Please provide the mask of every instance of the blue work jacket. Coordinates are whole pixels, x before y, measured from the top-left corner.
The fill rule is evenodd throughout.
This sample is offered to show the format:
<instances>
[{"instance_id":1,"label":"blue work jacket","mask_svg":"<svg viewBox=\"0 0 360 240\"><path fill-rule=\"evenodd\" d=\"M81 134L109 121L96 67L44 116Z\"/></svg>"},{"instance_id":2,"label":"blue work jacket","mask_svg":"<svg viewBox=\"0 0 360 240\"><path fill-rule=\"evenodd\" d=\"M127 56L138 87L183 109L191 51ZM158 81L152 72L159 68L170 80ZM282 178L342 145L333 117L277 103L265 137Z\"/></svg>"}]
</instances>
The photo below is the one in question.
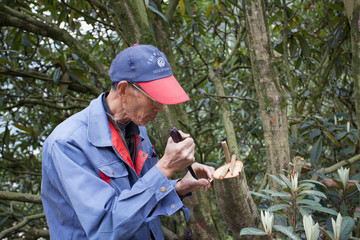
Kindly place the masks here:
<instances>
[{"instance_id":1,"label":"blue work jacket","mask_svg":"<svg viewBox=\"0 0 360 240\"><path fill-rule=\"evenodd\" d=\"M135 167L117 132L109 122L100 95L97 99L93 100L87 108L69 118L56 127L44 143L42 155L42 200L52 240L68 240L99 239L103 240L120 239L150 239L150 229L156 239L164 239L160 221L159 215L171 215L180 209L185 208L175 189L176 180L168 180L156 165L158 158L147 135L145 127L139 127L141 133L136 138L136 160ZM186 216L189 214L187 209Z\"/></svg>"}]
</instances>

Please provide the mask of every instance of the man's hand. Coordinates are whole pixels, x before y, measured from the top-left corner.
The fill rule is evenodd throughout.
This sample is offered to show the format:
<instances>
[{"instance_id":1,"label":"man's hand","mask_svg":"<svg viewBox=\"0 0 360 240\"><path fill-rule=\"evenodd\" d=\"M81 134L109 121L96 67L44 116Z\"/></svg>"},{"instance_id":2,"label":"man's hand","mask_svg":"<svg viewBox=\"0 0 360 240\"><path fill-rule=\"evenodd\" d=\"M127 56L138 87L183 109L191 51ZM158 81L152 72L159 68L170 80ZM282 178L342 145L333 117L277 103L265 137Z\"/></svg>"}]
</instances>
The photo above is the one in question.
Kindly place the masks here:
<instances>
[{"instance_id":1,"label":"man's hand","mask_svg":"<svg viewBox=\"0 0 360 240\"><path fill-rule=\"evenodd\" d=\"M181 170L192 164L195 160L194 156L195 148L194 140L190 136L189 134L184 134L183 132L179 131L182 136L184 140L176 144L170 137L168 140L164 155L158 162L156 165L163 173L169 179L176 171Z\"/></svg>"},{"instance_id":2,"label":"man's hand","mask_svg":"<svg viewBox=\"0 0 360 240\"><path fill-rule=\"evenodd\" d=\"M182 179L176 183L176 190L179 196L183 196L188 193L190 192L194 192L204 186L205 187L205 191L207 191L211 188L212 184L210 181L215 170L213 167L208 166L198 163L194 163L192 166L195 172L199 179L197 180L193 178L189 171L186 175L185 175L183 179Z\"/></svg>"}]
</instances>

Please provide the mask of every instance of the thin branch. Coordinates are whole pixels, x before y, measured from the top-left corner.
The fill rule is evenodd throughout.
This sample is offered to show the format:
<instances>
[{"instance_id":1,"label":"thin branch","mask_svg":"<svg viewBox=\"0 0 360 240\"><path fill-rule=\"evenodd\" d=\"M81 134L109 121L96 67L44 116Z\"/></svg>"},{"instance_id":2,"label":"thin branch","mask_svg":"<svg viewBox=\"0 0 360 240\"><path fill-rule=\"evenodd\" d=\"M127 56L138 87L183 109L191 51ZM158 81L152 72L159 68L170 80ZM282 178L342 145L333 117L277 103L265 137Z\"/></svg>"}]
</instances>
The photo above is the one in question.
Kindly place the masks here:
<instances>
[{"instance_id":1,"label":"thin branch","mask_svg":"<svg viewBox=\"0 0 360 240\"><path fill-rule=\"evenodd\" d=\"M83 109L87 106L85 105L76 105L64 107L60 106L56 104L48 103L50 102L45 102L41 100L21 100L16 103L18 104L15 104L11 105L3 108L6 110L10 110L10 109L24 106L29 105L43 106L48 107L52 109L65 110Z\"/></svg>"},{"instance_id":2,"label":"thin branch","mask_svg":"<svg viewBox=\"0 0 360 240\"><path fill-rule=\"evenodd\" d=\"M0 232L0 239L2 239L9 234L19 229L28 224L28 222L29 222L36 219L43 218L45 217L45 213L39 213L41 214L37 214L25 217L21 222L14 226L4 230L5 231Z\"/></svg>"},{"instance_id":3,"label":"thin branch","mask_svg":"<svg viewBox=\"0 0 360 240\"><path fill-rule=\"evenodd\" d=\"M40 195L29 194L25 193L11 192L4 191L0 191L0 199L7 200L24 202L28 202L33 203L40 204L42 203Z\"/></svg>"},{"instance_id":4,"label":"thin branch","mask_svg":"<svg viewBox=\"0 0 360 240\"><path fill-rule=\"evenodd\" d=\"M318 172L318 173L327 174L335 171L341 167L348 165L350 165L360 160L360 154L359 154L347 160L344 160L333 165L329 167L325 168L321 168Z\"/></svg>"},{"instance_id":5,"label":"thin branch","mask_svg":"<svg viewBox=\"0 0 360 240\"><path fill-rule=\"evenodd\" d=\"M237 39L234 46L233 47L231 52L224 61L225 62L223 62L219 64L219 68L221 69L228 64L228 63L231 59L232 57L236 52L241 40L243 35L241 34L240 34Z\"/></svg>"},{"instance_id":6,"label":"thin branch","mask_svg":"<svg viewBox=\"0 0 360 240\"><path fill-rule=\"evenodd\" d=\"M27 70L16 69L0 68L0 75L7 75L24 77L28 77L45 81L54 83L54 80L50 78L45 74L37 71ZM99 95L101 92L101 90L92 85L86 84L85 83L81 85L75 82L69 81L59 80L59 84L69 84L69 89L75 91L85 93L89 93L95 96Z\"/></svg>"},{"instance_id":7,"label":"thin branch","mask_svg":"<svg viewBox=\"0 0 360 240\"><path fill-rule=\"evenodd\" d=\"M49 230L37 229L32 229L34 228L30 229L27 233L25 237L25 239L37 239L41 237L50 237L50 235Z\"/></svg>"},{"instance_id":8,"label":"thin branch","mask_svg":"<svg viewBox=\"0 0 360 240\"><path fill-rule=\"evenodd\" d=\"M102 10L103 11L107 12L105 11L107 11L107 6L104 4L96 0L87 0L90 4L95 6Z\"/></svg>"},{"instance_id":9,"label":"thin branch","mask_svg":"<svg viewBox=\"0 0 360 240\"><path fill-rule=\"evenodd\" d=\"M248 101L252 101L258 103L258 101L257 100L245 97L231 96L218 95L205 93L204 96L204 97L208 97L223 98L232 98L240 100Z\"/></svg>"},{"instance_id":10,"label":"thin branch","mask_svg":"<svg viewBox=\"0 0 360 240\"><path fill-rule=\"evenodd\" d=\"M87 18L92 20L96 22L98 22L104 25L105 26L111 27L109 28L111 29L115 29L115 26L111 26L113 25L107 23L107 22L99 20L85 13L80 10L79 10L67 3L63 0L61 0L62 3L71 9L75 11L85 18L85 19Z\"/></svg>"}]
</instances>

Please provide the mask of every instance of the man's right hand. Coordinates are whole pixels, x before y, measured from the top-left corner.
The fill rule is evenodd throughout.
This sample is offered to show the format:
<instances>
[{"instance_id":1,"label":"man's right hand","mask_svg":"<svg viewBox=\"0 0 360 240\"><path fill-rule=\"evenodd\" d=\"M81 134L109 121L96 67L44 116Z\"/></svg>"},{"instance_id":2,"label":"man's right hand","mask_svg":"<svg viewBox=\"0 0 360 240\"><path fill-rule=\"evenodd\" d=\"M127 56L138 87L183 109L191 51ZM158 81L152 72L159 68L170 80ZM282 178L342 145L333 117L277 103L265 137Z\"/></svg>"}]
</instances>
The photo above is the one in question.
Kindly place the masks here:
<instances>
[{"instance_id":1,"label":"man's right hand","mask_svg":"<svg viewBox=\"0 0 360 240\"><path fill-rule=\"evenodd\" d=\"M171 137L168 140L164 155L158 162L156 165L163 173L167 178L171 178L171 177L176 171L184 169L195 161L194 152L195 154L195 146L194 141L189 134L184 134L183 132L179 131L182 136L184 140L178 143L174 142Z\"/></svg>"}]
</instances>

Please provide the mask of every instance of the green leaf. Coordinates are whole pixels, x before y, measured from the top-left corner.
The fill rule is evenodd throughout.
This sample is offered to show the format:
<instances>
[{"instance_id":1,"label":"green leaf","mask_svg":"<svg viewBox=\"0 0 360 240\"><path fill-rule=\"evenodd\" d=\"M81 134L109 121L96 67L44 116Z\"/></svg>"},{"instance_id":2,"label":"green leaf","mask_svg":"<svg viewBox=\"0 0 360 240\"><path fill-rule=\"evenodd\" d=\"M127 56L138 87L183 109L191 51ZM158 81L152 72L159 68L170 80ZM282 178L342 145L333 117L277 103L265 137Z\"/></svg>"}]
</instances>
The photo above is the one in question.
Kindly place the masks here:
<instances>
[{"instance_id":1,"label":"green leaf","mask_svg":"<svg viewBox=\"0 0 360 240\"><path fill-rule=\"evenodd\" d=\"M300 44L303 56L307 58L308 57L310 57L310 49L308 44L305 38L304 38L300 35L296 36L298 37Z\"/></svg>"},{"instance_id":2,"label":"green leaf","mask_svg":"<svg viewBox=\"0 0 360 240\"><path fill-rule=\"evenodd\" d=\"M313 166L317 163L322 151L322 138L320 137L315 143L312 148L310 156L311 165Z\"/></svg>"},{"instance_id":3,"label":"green leaf","mask_svg":"<svg viewBox=\"0 0 360 240\"><path fill-rule=\"evenodd\" d=\"M288 208L290 208L290 205L288 204L280 204L272 206L267 209L269 212L273 212L281 210Z\"/></svg>"},{"instance_id":4,"label":"green leaf","mask_svg":"<svg viewBox=\"0 0 360 240\"><path fill-rule=\"evenodd\" d=\"M298 189L298 191L305 190L309 190L314 188L315 186L315 184L311 183L301 183L303 184L299 184Z\"/></svg>"},{"instance_id":5,"label":"green leaf","mask_svg":"<svg viewBox=\"0 0 360 240\"><path fill-rule=\"evenodd\" d=\"M284 192L279 192L268 190L263 190L263 191L268 193L271 194L272 197L277 197L284 198L282 197L287 198L291 198L291 194Z\"/></svg>"},{"instance_id":6,"label":"green leaf","mask_svg":"<svg viewBox=\"0 0 360 240\"><path fill-rule=\"evenodd\" d=\"M326 237L325 239L333 239L334 237L334 236L331 232L324 229L320 227L320 231L321 229L322 231Z\"/></svg>"},{"instance_id":7,"label":"green leaf","mask_svg":"<svg viewBox=\"0 0 360 240\"><path fill-rule=\"evenodd\" d=\"M6 215L3 217L2 218L0 221L0 226L4 224L9 218L11 215L9 214L7 215Z\"/></svg>"},{"instance_id":8,"label":"green leaf","mask_svg":"<svg viewBox=\"0 0 360 240\"><path fill-rule=\"evenodd\" d=\"M327 187L322 183L318 181L312 180L302 180L298 183L302 184L300 183L312 183L320 185L324 187L325 188Z\"/></svg>"},{"instance_id":9,"label":"green leaf","mask_svg":"<svg viewBox=\"0 0 360 240\"><path fill-rule=\"evenodd\" d=\"M347 216L345 217L343 217L341 227L340 233L340 237L339 240L345 240L349 239L352 235L352 231L354 230L355 222L351 217Z\"/></svg>"},{"instance_id":10,"label":"green leaf","mask_svg":"<svg viewBox=\"0 0 360 240\"><path fill-rule=\"evenodd\" d=\"M321 205L320 203L313 200L307 199L299 199L301 200L297 200L296 203L299 204L303 204L315 206L321 206Z\"/></svg>"},{"instance_id":11,"label":"green leaf","mask_svg":"<svg viewBox=\"0 0 360 240\"><path fill-rule=\"evenodd\" d=\"M338 140L342 139L347 133L347 131L342 132L338 133L335 135L335 139Z\"/></svg>"},{"instance_id":12,"label":"green leaf","mask_svg":"<svg viewBox=\"0 0 360 240\"><path fill-rule=\"evenodd\" d=\"M359 192L360 192L360 184L356 181L354 181L357 187Z\"/></svg>"},{"instance_id":13,"label":"green leaf","mask_svg":"<svg viewBox=\"0 0 360 240\"><path fill-rule=\"evenodd\" d=\"M292 191L293 193L293 190L291 182L289 180L285 175L281 174L280 175L280 176L286 184Z\"/></svg>"},{"instance_id":14,"label":"green leaf","mask_svg":"<svg viewBox=\"0 0 360 240\"><path fill-rule=\"evenodd\" d=\"M273 180L283 187L284 189L286 186L285 182L280 179L276 176L269 174L269 176L273 178Z\"/></svg>"},{"instance_id":15,"label":"green leaf","mask_svg":"<svg viewBox=\"0 0 360 240\"><path fill-rule=\"evenodd\" d=\"M276 230L281 232L290 238L294 240L301 240L295 233L290 230L293 228L289 227L285 227L280 225L274 225L274 229L276 229Z\"/></svg>"},{"instance_id":16,"label":"green leaf","mask_svg":"<svg viewBox=\"0 0 360 240\"><path fill-rule=\"evenodd\" d=\"M337 216L338 213L335 211L331 209L325 207L319 206L310 205L306 206L303 206L310 209L316 211L327 213L332 215Z\"/></svg>"},{"instance_id":17,"label":"green leaf","mask_svg":"<svg viewBox=\"0 0 360 240\"><path fill-rule=\"evenodd\" d=\"M4 135L4 141L5 145L6 145L8 146L10 142L10 131L8 127L8 125L6 125Z\"/></svg>"},{"instance_id":18,"label":"green leaf","mask_svg":"<svg viewBox=\"0 0 360 240\"><path fill-rule=\"evenodd\" d=\"M77 75L72 72L68 71L67 73L68 73L70 77L74 79L79 83L80 83L82 86L83 82Z\"/></svg>"},{"instance_id":19,"label":"green leaf","mask_svg":"<svg viewBox=\"0 0 360 240\"><path fill-rule=\"evenodd\" d=\"M30 48L31 48L31 42L28 38L26 33L23 33L22 36L22 41L25 47Z\"/></svg>"},{"instance_id":20,"label":"green leaf","mask_svg":"<svg viewBox=\"0 0 360 240\"><path fill-rule=\"evenodd\" d=\"M58 85L61 75L61 68L59 67L57 68L56 68L54 73L53 78L55 84Z\"/></svg>"},{"instance_id":21,"label":"green leaf","mask_svg":"<svg viewBox=\"0 0 360 240\"><path fill-rule=\"evenodd\" d=\"M303 191L298 194L299 196L302 195L310 195L308 196L313 195L321 197L326 198L327 198L325 194L321 192L314 190L307 190Z\"/></svg>"},{"instance_id":22,"label":"green leaf","mask_svg":"<svg viewBox=\"0 0 360 240\"><path fill-rule=\"evenodd\" d=\"M252 191L249 192L253 195L254 195L258 196L262 198L264 198L270 201L274 202L278 202L277 200L269 196L259 193Z\"/></svg>"},{"instance_id":23,"label":"green leaf","mask_svg":"<svg viewBox=\"0 0 360 240\"><path fill-rule=\"evenodd\" d=\"M309 140L312 141L313 141L315 137L319 136L321 134L321 130L319 129L315 129L310 132Z\"/></svg>"},{"instance_id":24,"label":"green leaf","mask_svg":"<svg viewBox=\"0 0 360 240\"><path fill-rule=\"evenodd\" d=\"M256 235L260 236L263 235L267 235L266 232L265 232L262 230L255 228L245 228L241 230L240 235L240 236L245 235Z\"/></svg>"},{"instance_id":25,"label":"green leaf","mask_svg":"<svg viewBox=\"0 0 360 240\"><path fill-rule=\"evenodd\" d=\"M356 212L354 212L354 217L359 218L360 218L360 213Z\"/></svg>"},{"instance_id":26,"label":"green leaf","mask_svg":"<svg viewBox=\"0 0 360 240\"><path fill-rule=\"evenodd\" d=\"M334 135L327 131L323 131L323 133L327 136L330 141L338 147L339 147L342 145L336 140Z\"/></svg>"},{"instance_id":27,"label":"green leaf","mask_svg":"<svg viewBox=\"0 0 360 240\"><path fill-rule=\"evenodd\" d=\"M311 215L311 211L302 207L298 207L298 209L302 217L304 216Z\"/></svg>"},{"instance_id":28,"label":"green leaf","mask_svg":"<svg viewBox=\"0 0 360 240\"><path fill-rule=\"evenodd\" d=\"M164 15L155 8L153 6L149 5L148 4L148 8L152 11L160 16L165 22L169 23L168 20L165 15Z\"/></svg>"},{"instance_id":29,"label":"green leaf","mask_svg":"<svg viewBox=\"0 0 360 240\"><path fill-rule=\"evenodd\" d=\"M11 62L5 58L0 57L0 64L9 64L10 66Z\"/></svg>"},{"instance_id":30,"label":"green leaf","mask_svg":"<svg viewBox=\"0 0 360 240\"><path fill-rule=\"evenodd\" d=\"M22 125L15 123L13 123L13 127L14 126L19 129L24 131L27 132L31 133L33 131L28 128Z\"/></svg>"}]
</instances>

